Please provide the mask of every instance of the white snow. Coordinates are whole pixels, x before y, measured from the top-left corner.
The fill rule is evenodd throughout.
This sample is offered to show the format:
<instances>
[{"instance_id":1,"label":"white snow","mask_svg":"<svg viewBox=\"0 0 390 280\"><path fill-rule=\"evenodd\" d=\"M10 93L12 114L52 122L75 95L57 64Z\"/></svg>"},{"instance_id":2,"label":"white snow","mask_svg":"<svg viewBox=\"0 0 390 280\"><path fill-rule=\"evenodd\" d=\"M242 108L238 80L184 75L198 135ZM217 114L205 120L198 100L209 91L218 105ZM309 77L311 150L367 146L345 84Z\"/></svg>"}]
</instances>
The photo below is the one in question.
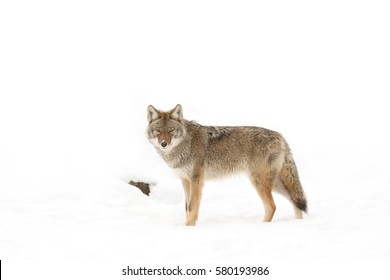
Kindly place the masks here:
<instances>
[{"instance_id":1,"label":"white snow","mask_svg":"<svg viewBox=\"0 0 390 280\"><path fill-rule=\"evenodd\" d=\"M296 279L362 278L388 279L390 258L390 196L389 149L390 37L389 5L384 1L328 1L321 3L310 1L195 1L93 1L80 0L63 2L41 1L0 1L0 255L3 279L125 279L121 271L128 266L202 268L215 271L216 266L269 266L269 279ZM272 223L262 223L263 206L247 178L238 176L206 183L197 227L184 227L184 200L180 181L161 159L146 138L146 107L151 104L160 109L170 109L182 103L185 118L207 125L255 125L277 130L283 134L291 146L309 202L309 214L302 220L295 220L290 202L275 194L277 210ZM150 198L126 183L131 179L153 183ZM210 273L197 279L223 278ZM149 279L139 276L131 279Z\"/></svg>"}]
</instances>

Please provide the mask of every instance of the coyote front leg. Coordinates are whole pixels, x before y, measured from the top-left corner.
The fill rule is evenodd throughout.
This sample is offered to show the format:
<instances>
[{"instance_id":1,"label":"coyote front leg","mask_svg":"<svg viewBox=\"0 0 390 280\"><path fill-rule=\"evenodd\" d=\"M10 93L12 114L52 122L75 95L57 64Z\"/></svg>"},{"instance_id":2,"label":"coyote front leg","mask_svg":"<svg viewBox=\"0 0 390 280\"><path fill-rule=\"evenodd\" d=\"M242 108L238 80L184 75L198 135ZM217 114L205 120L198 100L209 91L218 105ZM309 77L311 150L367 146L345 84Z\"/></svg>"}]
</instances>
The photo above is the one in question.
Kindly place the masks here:
<instances>
[{"instance_id":1,"label":"coyote front leg","mask_svg":"<svg viewBox=\"0 0 390 280\"><path fill-rule=\"evenodd\" d=\"M203 186L204 184L204 168L202 167L198 167L200 168L196 168L194 173L190 181L190 192L189 201L186 213L187 213L186 225L189 226L195 226L198 216L199 209Z\"/></svg>"},{"instance_id":2,"label":"coyote front leg","mask_svg":"<svg viewBox=\"0 0 390 280\"><path fill-rule=\"evenodd\" d=\"M185 179L182 179L181 178L184 191L185 201L185 205L186 217L188 217L188 212L190 197L190 188L191 184L190 181Z\"/></svg>"}]
</instances>

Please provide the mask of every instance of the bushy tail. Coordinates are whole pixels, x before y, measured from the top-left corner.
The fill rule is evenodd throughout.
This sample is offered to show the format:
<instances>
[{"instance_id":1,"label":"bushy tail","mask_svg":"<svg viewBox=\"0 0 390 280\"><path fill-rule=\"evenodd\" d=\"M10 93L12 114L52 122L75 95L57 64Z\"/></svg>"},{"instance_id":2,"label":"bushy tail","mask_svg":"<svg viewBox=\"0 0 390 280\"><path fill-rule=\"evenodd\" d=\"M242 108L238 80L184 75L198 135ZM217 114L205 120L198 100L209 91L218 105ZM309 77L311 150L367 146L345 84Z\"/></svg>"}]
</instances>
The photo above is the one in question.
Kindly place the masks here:
<instances>
[{"instance_id":1,"label":"bushy tail","mask_svg":"<svg viewBox=\"0 0 390 280\"><path fill-rule=\"evenodd\" d=\"M299 209L307 213L308 210L307 201L304 191L300 182L298 173L296 165L291 153L289 149L288 151L280 173L280 178L291 198L293 204Z\"/></svg>"}]
</instances>

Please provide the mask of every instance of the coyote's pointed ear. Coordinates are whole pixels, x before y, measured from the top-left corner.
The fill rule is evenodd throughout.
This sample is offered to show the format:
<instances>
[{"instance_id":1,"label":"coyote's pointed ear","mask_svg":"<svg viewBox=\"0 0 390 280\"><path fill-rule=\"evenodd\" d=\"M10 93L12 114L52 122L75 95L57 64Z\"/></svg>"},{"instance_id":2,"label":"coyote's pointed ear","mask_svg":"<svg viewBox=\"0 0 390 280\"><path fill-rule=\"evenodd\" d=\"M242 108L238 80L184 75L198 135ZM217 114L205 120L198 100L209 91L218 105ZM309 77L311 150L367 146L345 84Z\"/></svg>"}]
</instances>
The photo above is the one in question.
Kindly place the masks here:
<instances>
[{"instance_id":1,"label":"coyote's pointed ear","mask_svg":"<svg viewBox=\"0 0 390 280\"><path fill-rule=\"evenodd\" d=\"M183 110L181 105L179 103L171 112L171 118L181 121L183 118Z\"/></svg>"},{"instance_id":2,"label":"coyote's pointed ear","mask_svg":"<svg viewBox=\"0 0 390 280\"><path fill-rule=\"evenodd\" d=\"M150 123L155 120L159 118L159 114L157 110L151 105L149 105L147 109L147 118L149 123Z\"/></svg>"}]
</instances>

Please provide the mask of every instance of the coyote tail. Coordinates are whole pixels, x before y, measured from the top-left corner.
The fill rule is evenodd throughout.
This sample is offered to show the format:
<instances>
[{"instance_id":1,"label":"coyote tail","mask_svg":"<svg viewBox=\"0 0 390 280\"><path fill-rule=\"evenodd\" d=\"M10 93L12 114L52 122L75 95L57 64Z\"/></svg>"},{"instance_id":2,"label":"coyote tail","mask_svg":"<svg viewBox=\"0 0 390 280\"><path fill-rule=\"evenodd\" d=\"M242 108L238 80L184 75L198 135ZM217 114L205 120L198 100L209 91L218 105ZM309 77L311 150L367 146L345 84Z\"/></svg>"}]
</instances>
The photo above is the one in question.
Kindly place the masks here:
<instances>
[{"instance_id":1,"label":"coyote tail","mask_svg":"<svg viewBox=\"0 0 390 280\"><path fill-rule=\"evenodd\" d=\"M298 173L296 165L291 152L289 147L280 173L280 178L287 191L290 196L291 200L296 207L306 213L308 212L307 200L304 191L300 182Z\"/></svg>"}]
</instances>

